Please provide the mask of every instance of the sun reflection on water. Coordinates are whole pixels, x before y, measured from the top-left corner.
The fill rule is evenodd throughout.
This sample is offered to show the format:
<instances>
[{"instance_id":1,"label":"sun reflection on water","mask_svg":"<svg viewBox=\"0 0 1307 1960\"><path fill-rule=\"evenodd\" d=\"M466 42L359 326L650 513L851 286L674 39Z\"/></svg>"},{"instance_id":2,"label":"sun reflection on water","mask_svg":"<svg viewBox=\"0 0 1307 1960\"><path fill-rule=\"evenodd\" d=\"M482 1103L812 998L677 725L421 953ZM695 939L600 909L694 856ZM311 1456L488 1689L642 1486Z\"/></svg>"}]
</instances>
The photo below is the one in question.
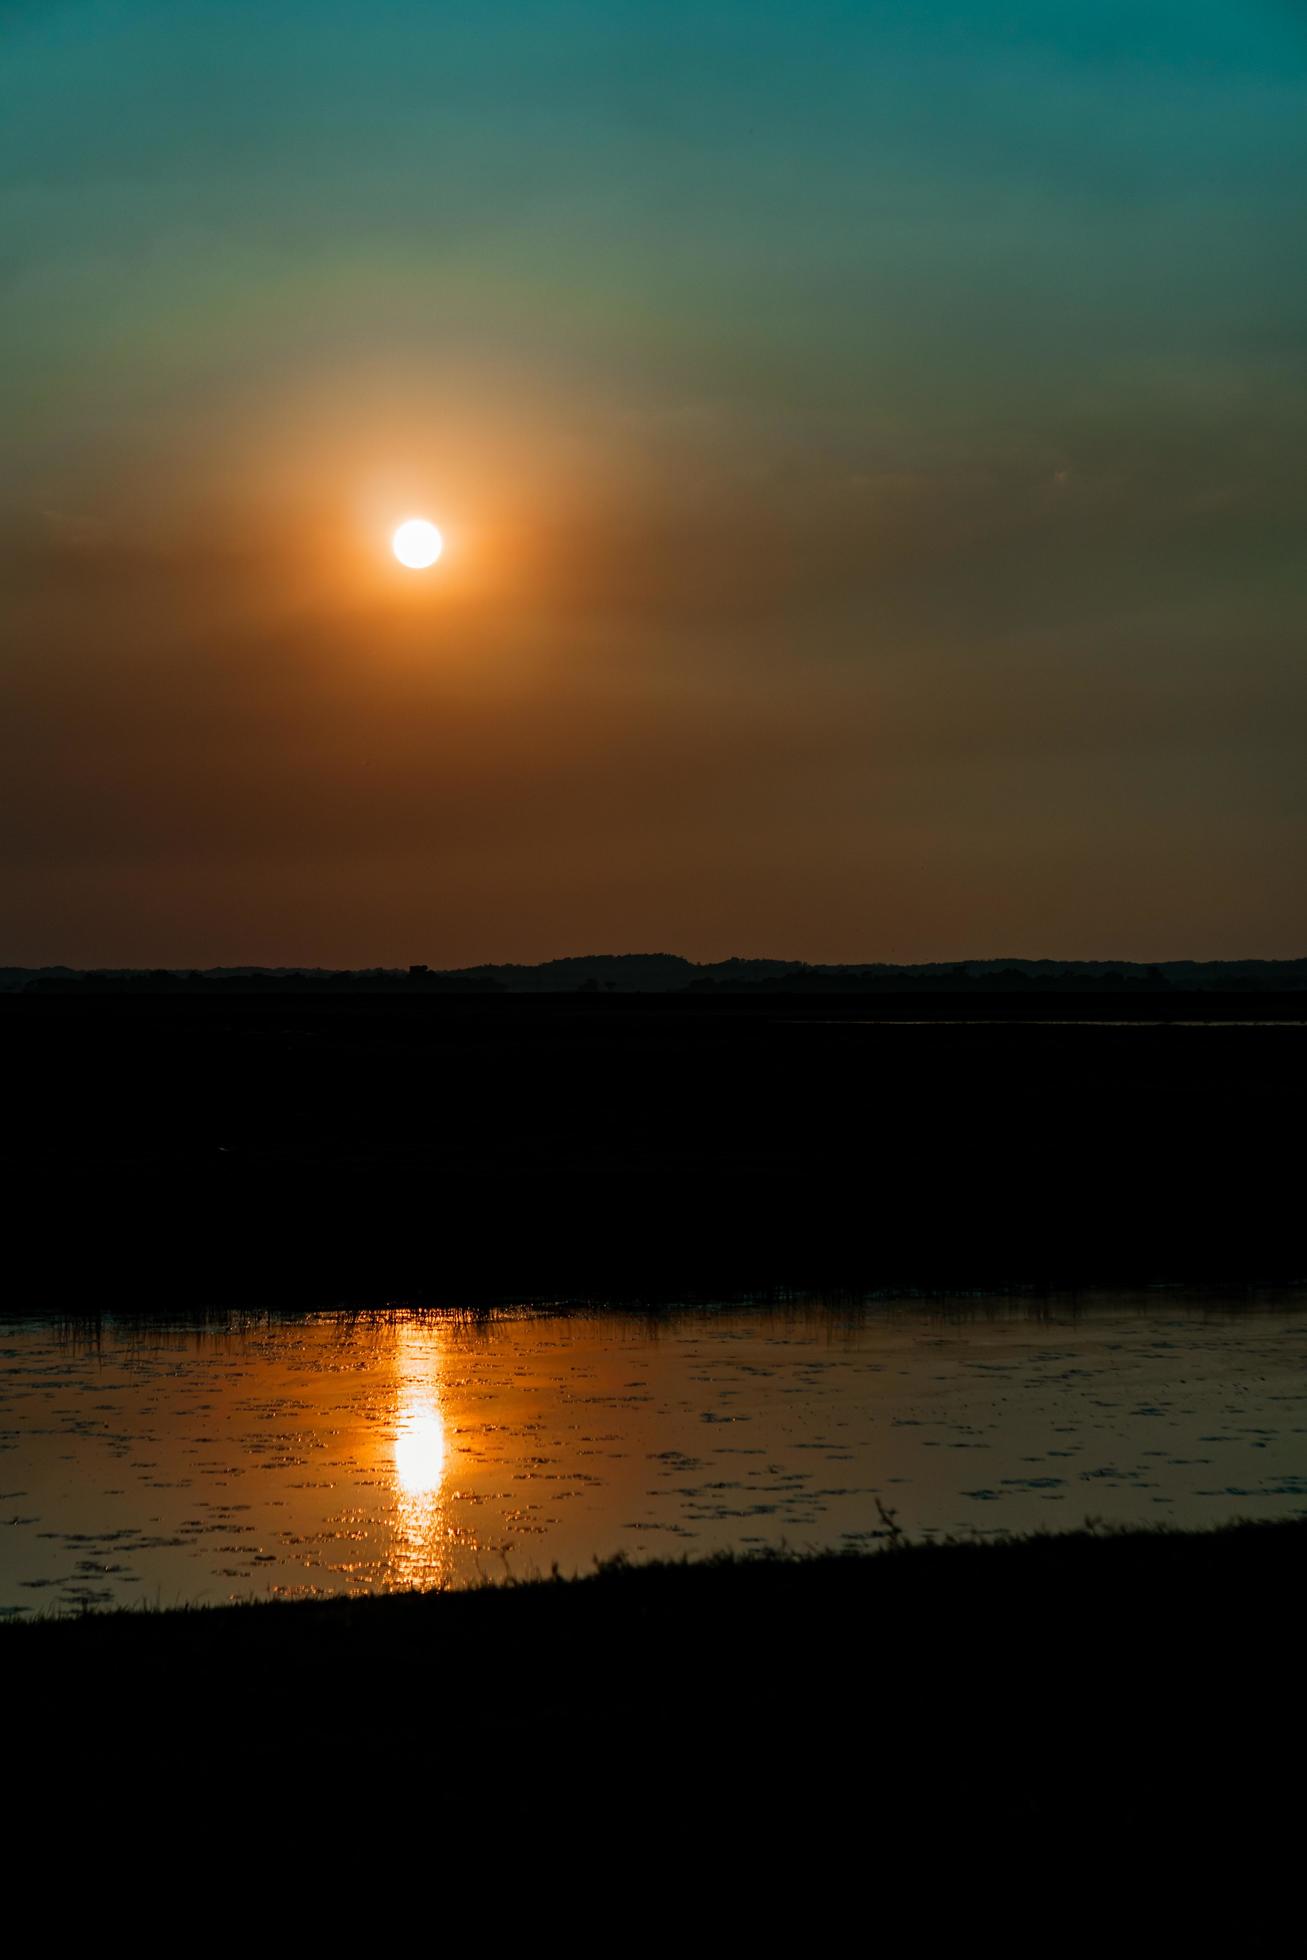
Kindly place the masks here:
<instances>
[{"instance_id":1,"label":"sun reflection on water","mask_svg":"<svg viewBox=\"0 0 1307 1960\"><path fill-rule=\"evenodd\" d=\"M441 1402L441 1342L435 1331L402 1327L395 1354L394 1428L390 1469L394 1492L393 1533L388 1560L388 1581L393 1586L434 1587L447 1582L451 1531L443 1489L448 1454L445 1423Z\"/></svg>"},{"instance_id":2,"label":"sun reflection on water","mask_svg":"<svg viewBox=\"0 0 1307 1960\"><path fill-rule=\"evenodd\" d=\"M394 1447L395 1478L402 1492L413 1497L437 1493L443 1478L445 1459L445 1436L443 1418L437 1405L415 1400L410 1406L402 1408Z\"/></svg>"}]
</instances>

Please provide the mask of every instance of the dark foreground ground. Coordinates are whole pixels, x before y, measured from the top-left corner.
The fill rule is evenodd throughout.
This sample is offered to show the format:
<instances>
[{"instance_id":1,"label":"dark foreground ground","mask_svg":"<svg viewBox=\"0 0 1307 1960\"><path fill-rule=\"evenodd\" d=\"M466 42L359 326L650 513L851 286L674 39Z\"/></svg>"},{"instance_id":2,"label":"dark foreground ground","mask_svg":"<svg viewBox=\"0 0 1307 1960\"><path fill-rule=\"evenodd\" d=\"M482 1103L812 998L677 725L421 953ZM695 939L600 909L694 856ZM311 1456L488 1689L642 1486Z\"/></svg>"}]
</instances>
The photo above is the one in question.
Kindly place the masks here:
<instances>
[{"instance_id":1,"label":"dark foreground ground","mask_svg":"<svg viewBox=\"0 0 1307 1960\"><path fill-rule=\"evenodd\" d=\"M1122 1281L1273 1282L1307 1275L1307 1209L1301 1201L1307 1035L1302 994L929 998L315 996L0 996L6 1299L46 1310L579 1296L657 1299L802 1287L1073 1285Z\"/></svg>"},{"instance_id":2,"label":"dark foreground ground","mask_svg":"<svg viewBox=\"0 0 1307 1960\"><path fill-rule=\"evenodd\" d=\"M1199 1535L1074 1535L1003 1545L913 1548L855 1557L610 1569L591 1579L449 1595L118 1616L2 1627L4 1919L17 1951L44 1944L199 1952L413 1944L466 1951L842 1953L853 1952L1285 1952L1299 1908L1304 1713L1300 1640L1307 1522Z\"/></svg>"},{"instance_id":3,"label":"dark foreground ground","mask_svg":"<svg viewBox=\"0 0 1307 1960\"><path fill-rule=\"evenodd\" d=\"M798 1801L852 1803L868 1829L907 1808L943 1822L996 1804L1013 1820L1094 1815L1119 1833L1153 1828L1166 1805L1223 1810L1235 1795L1278 1815L1280 1772L1300 1776L1305 1717L1299 1648L1307 1521L1192 1534L1083 1532L1001 1543L903 1547L870 1554L608 1567L591 1578L345 1601L105 1615L0 1628L12 1777L24 1784L51 1764L72 1783L115 1766L238 1796L256 1772L310 1788L361 1772L382 1791L426 1764L449 1791L498 1782L537 1807L580 1780L606 1804L638 1792L688 1814L729 1790L781 1812Z\"/></svg>"}]
</instances>

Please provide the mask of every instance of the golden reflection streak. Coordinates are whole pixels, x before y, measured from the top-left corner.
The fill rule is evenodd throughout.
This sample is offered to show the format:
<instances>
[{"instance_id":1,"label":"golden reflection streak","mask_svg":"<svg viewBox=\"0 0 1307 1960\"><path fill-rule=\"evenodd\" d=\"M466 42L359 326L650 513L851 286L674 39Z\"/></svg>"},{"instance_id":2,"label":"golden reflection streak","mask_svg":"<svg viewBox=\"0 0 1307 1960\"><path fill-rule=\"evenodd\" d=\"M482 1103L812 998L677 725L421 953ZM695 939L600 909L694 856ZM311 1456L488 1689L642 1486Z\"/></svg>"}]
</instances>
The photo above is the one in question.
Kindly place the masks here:
<instances>
[{"instance_id":1,"label":"golden reflection streak","mask_svg":"<svg viewBox=\"0 0 1307 1960\"><path fill-rule=\"evenodd\" d=\"M443 1491L448 1452L441 1400L442 1343L438 1332L428 1327L400 1325L394 1355L394 1426L390 1470L394 1493L394 1535L387 1563L389 1584L399 1587L436 1587L446 1582L449 1567L450 1531Z\"/></svg>"},{"instance_id":2,"label":"golden reflection streak","mask_svg":"<svg viewBox=\"0 0 1307 1960\"><path fill-rule=\"evenodd\" d=\"M395 1475L401 1490L410 1497L438 1493L443 1477L445 1454L445 1439L443 1418L437 1406L414 1401L401 1415L394 1451Z\"/></svg>"}]
</instances>

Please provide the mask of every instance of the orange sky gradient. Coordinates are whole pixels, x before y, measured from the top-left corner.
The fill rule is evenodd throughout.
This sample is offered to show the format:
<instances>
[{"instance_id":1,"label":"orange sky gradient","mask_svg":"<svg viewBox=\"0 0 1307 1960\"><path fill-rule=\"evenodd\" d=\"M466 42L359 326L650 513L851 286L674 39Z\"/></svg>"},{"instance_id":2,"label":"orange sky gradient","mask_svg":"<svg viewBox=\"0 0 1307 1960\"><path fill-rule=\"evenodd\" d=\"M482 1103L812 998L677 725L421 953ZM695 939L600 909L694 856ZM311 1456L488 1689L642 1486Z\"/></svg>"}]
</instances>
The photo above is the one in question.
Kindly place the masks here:
<instances>
[{"instance_id":1,"label":"orange sky gradient","mask_svg":"<svg viewBox=\"0 0 1307 1960\"><path fill-rule=\"evenodd\" d=\"M600 10L574 9L561 48L540 48L530 11L510 8L494 42L460 9L437 58L423 11L387 1L387 33L331 13L310 60L283 21L250 40L200 44L196 21L132 7L63 39L36 13L14 32L0 519L0 964L451 966L625 949L845 961L1027 956L1158 959L1300 955L1307 868L1303 550L1307 392L1291 354L1304 280L1288 251L1307 42L1278 11L1193 9L1180 61L1167 9L1015 10L1001 59L988 38L930 40L882 10L819 8L825 37L782 10L752 15L756 64L741 78L729 8L694 28L700 61L646 20L638 58ZM395 564L390 534L414 513L441 526L445 556L425 574Z\"/></svg>"}]
</instances>

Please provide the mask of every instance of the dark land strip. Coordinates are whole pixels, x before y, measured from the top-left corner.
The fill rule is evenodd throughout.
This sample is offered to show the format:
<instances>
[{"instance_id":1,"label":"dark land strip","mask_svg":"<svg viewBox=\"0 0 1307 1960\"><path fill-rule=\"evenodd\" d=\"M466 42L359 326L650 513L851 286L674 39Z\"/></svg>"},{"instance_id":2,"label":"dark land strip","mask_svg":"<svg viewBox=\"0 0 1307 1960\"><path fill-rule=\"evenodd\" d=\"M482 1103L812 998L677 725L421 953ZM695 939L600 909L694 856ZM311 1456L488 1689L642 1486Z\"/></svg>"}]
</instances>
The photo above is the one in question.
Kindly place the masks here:
<instances>
[{"instance_id":1,"label":"dark land strip","mask_svg":"<svg viewBox=\"0 0 1307 1960\"><path fill-rule=\"evenodd\" d=\"M22 1684L7 1713L11 1774L18 1782L51 1764L79 1790L88 1766L129 1765L249 1800L261 1776L313 1790L319 1779L362 1771L383 1797L395 1772L430 1771L433 1797L486 1778L516 1802L541 1803L570 1776L581 1776L599 1808L624 1789L659 1794L680 1811L755 1775L749 1801L773 1817L818 1805L870 1827L881 1814L956 1834L1000 1806L1008 1821L1092 1815L1112 1835L1160 1829L1168 1802L1205 1808L1214 1826L1230 1806L1276 1811L1274 1763L1296 1764L1305 1724L1294 1650L1307 1548L1307 1520L1198 1533L1086 1531L1002 1542L899 1546L864 1554L605 1567L588 1579L491 1585L470 1592L104 1615L30 1622L0 1630L6 1681Z\"/></svg>"},{"instance_id":2,"label":"dark land strip","mask_svg":"<svg viewBox=\"0 0 1307 1960\"><path fill-rule=\"evenodd\" d=\"M1104 995L1050 1001L1048 1025L1032 1024L1029 996L955 1002L935 1025L918 996L893 996L891 1011L818 997L305 995L0 996L7 1298L11 1310L51 1311L580 1297L648 1300L810 1288L1028 1287L1154 1282L1278 1284L1307 1276L1307 1210L1302 1201L1307 1028L1300 997L1224 995L1162 996L1156 1020L1144 994L1120 1001L1121 1022L1104 1022Z\"/></svg>"}]
</instances>

